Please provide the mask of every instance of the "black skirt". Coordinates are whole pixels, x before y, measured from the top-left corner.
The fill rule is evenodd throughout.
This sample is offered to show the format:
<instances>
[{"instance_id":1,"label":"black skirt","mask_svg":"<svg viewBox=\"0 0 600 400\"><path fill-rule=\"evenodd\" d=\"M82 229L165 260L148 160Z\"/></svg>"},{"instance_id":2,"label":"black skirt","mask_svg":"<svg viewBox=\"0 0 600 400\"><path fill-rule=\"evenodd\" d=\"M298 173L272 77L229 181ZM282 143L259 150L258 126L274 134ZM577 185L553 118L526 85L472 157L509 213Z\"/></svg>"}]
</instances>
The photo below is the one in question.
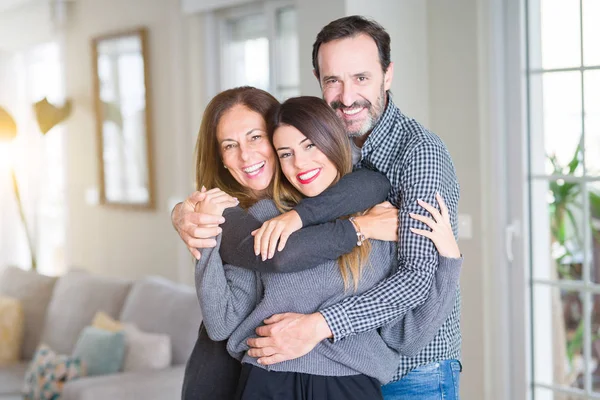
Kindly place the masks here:
<instances>
[{"instance_id":1,"label":"black skirt","mask_svg":"<svg viewBox=\"0 0 600 400\"><path fill-rule=\"evenodd\" d=\"M243 363L239 384L235 399L241 400L347 400L373 400L382 399L380 384L376 379L363 375L341 376L336 377L315 375L292 372L282 372L268 371L250 364Z\"/></svg>"},{"instance_id":2,"label":"black skirt","mask_svg":"<svg viewBox=\"0 0 600 400\"><path fill-rule=\"evenodd\" d=\"M233 400L240 377L241 363L230 356L226 349L226 341L215 342L209 338L203 324L201 324L197 341L186 365L182 390L182 400Z\"/></svg>"}]
</instances>

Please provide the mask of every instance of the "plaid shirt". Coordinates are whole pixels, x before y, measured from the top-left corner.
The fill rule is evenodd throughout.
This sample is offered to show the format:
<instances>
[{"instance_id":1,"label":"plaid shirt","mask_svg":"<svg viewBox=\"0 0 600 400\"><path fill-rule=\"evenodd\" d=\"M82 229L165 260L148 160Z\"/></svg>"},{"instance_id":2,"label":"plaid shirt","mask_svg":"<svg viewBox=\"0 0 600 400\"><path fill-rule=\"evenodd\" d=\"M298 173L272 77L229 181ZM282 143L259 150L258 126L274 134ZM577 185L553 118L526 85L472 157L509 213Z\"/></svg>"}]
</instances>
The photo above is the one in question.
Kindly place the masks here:
<instances>
[{"instance_id":1,"label":"plaid shirt","mask_svg":"<svg viewBox=\"0 0 600 400\"><path fill-rule=\"evenodd\" d=\"M411 218L408 213L429 214L417 204L418 198L436 206L435 192L440 192L448 207L454 232L457 236L457 211L459 196L459 186L452 161L448 151L441 139L414 120L403 115L388 95L388 104L383 115L361 149L362 158L356 167L380 171L388 177L392 186L388 200L399 209L399 224L398 269L396 273L363 294L348 298L341 302L320 311L327 321L336 341L355 334L376 329L401 317L410 309L414 308L426 301L438 264L438 252L430 239L411 233L410 227L424 229L425 225ZM416 367L437 361L460 358L461 339L460 326L460 291L453 309L433 340L415 357L401 357L399 366L393 381L397 381Z\"/></svg>"}]
</instances>

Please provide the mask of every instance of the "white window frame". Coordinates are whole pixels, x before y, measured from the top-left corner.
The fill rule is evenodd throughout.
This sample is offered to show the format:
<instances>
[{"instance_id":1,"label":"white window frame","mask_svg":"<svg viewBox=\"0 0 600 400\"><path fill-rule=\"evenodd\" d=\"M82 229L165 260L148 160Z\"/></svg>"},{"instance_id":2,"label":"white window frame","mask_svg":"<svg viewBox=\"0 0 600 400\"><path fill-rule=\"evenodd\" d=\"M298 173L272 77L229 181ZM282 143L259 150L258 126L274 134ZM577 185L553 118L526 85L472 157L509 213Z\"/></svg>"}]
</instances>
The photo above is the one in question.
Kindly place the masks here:
<instances>
[{"instance_id":1,"label":"white window frame","mask_svg":"<svg viewBox=\"0 0 600 400\"><path fill-rule=\"evenodd\" d=\"M524 72L525 48L524 43L524 0L485 0L479 9L480 51L481 116L482 146L481 154L484 210L483 223L487 228L489 240L484 241L484 254L487 270L485 295L485 382L486 398L495 399L531 400L531 358L529 317L530 313L529 266L528 227L528 186L524 175L527 168L527 155L525 114L526 108L526 76Z\"/></svg>"},{"instance_id":2,"label":"white window frame","mask_svg":"<svg viewBox=\"0 0 600 400\"><path fill-rule=\"evenodd\" d=\"M584 379L584 391L536 382L534 371L535 356L533 346L534 337L533 316L533 290L536 285L554 289L575 290L583 295L584 341L583 353L586 360L592 359L590 317L593 307L592 296L600 293L600 283L591 282L589 273L592 261L589 255L591 236L587 228L583 234L584 246L583 281L555 281L532 277L534 244L532 238L535 233L530 221L535 210L531 204L531 183L536 182L549 182L559 178L582 184L584 222L589 214L587 183L600 181L600 176L553 176L532 173L530 166L530 133L532 128L530 99L529 74L541 74L541 70L529 69L528 60L530 56L527 26L531 11L529 0L487 0L491 34L488 43L489 79L488 108L490 145L486 154L490 157L491 177L496 178L493 191L490 195L490 207L496 215L496 226L504 226L505 246L499 246L500 240L493 243L490 254L499 255L505 250L509 262L499 264L508 266L508 280L496 271L491 273L501 276L499 280L490 279L503 287L497 292L508 301L491 309L499 313L496 323L491 325L491 330L504 327L504 331L497 334L500 338L508 331L508 338L500 343L498 354L507 351L499 360L490 361L496 368L491 368L490 379L491 389L495 394L494 398L535 399L535 388L547 389L557 395L571 395L575 399L600 399L600 393L592 391L591 374L588 370ZM586 71L600 68L583 66L581 67L543 70L548 72ZM582 82L582 102L584 98L584 82ZM542 399L555 397L550 393ZM501 196L503 190L510 195ZM585 124L582 128L585 136ZM547 214L547 209L540 211Z\"/></svg>"},{"instance_id":3,"label":"white window frame","mask_svg":"<svg viewBox=\"0 0 600 400\"><path fill-rule=\"evenodd\" d=\"M227 39L227 29L226 24L228 19L233 19L256 14L265 14L267 22L267 33L269 41L269 84L268 91L277 97L281 86L279 78L280 74L276 61L278 57L276 45L276 35L277 31L276 20L278 10L290 7L296 7L294 0L265 0L267 1L246 4L230 8L209 12L204 19L205 31L208 36L205 42L205 56L207 60L207 98L211 98L219 92L226 89L223 78L221 66L226 63L222 49L226 47ZM218 51L219 57L213 57Z\"/></svg>"}]
</instances>

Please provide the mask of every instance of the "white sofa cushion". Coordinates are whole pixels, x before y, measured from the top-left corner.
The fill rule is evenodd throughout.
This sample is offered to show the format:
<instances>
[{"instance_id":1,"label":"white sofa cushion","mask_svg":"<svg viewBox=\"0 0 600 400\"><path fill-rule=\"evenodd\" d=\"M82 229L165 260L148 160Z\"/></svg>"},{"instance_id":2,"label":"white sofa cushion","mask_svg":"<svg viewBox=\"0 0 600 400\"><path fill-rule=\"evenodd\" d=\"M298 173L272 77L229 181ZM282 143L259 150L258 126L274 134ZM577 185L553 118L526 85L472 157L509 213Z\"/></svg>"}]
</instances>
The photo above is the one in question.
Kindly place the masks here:
<instances>
[{"instance_id":1,"label":"white sofa cushion","mask_svg":"<svg viewBox=\"0 0 600 400\"><path fill-rule=\"evenodd\" d=\"M154 277L148 277L135 282L127 298L120 317L121 322L134 324L142 331L151 333L166 334L170 336L172 347L172 361L173 365L185 364L190 355L197 338L197 334L201 319L200 309L196 293L193 287L177 284L162 278Z\"/></svg>"},{"instance_id":2,"label":"white sofa cushion","mask_svg":"<svg viewBox=\"0 0 600 400\"><path fill-rule=\"evenodd\" d=\"M21 358L24 360L30 360L33 356L40 341L41 336L48 304L50 302L55 284L57 278L42 275L32 271L27 271L14 267L7 267L0 278L0 294L20 300L23 306L24 318L24 325L23 340L21 348Z\"/></svg>"},{"instance_id":3,"label":"white sofa cushion","mask_svg":"<svg viewBox=\"0 0 600 400\"><path fill-rule=\"evenodd\" d=\"M171 339L168 335L142 332L134 324L126 324L124 329L126 342L126 351L123 366L123 372L133 372L149 370L158 370L166 368L171 365L172 353Z\"/></svg>"},{"instance_id":4,"label":"white sofa cushion","mask_svg":"<svg viewBox=\"0 0 600 400\"><path fill-rule=\"evenodd\" d=\"M93 275L81 270L76 270L69 272L58 280L50 303L47 312L42 341L60 354L71 354L78 338L84 327L91 324L93 317L98 311L102 311L114 318L118 317L131 286L130 281Z\"/></svg>"}]
</instances>

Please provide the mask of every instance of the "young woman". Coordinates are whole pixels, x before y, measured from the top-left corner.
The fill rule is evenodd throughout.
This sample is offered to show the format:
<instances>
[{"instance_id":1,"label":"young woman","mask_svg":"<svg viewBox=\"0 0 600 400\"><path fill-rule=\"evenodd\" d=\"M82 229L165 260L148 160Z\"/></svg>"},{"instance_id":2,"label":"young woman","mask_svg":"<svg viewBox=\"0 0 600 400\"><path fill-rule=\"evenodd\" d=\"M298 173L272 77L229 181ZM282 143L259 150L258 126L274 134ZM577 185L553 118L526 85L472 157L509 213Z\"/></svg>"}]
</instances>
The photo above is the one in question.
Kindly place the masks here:
<instances>
[{"instance_id":1,"label":"young woman","mask_svg":"<svg viewBox=\"0 0 600 400\"><path fill-rule=\"evenodd\" d=\"M272 188L272 199L263 199L253 204L246 215L240 208L225 212L226 224L235 224L239 230L225 229L223 235L218 237L216 249L204 249L197 267L197 288L208 335L217 340L227 339L228 352L243 363L242 374L236 397L243 399L289 398L308 399L381 399L380 384L388 383L396 369L400 354L415 354L430 341L452 307L461 263L460 254L451 230L447 211L441 201L442 214L435 220L418 217L440 235L432 237L429 231L414 232L431 237L440 252L440 264L433 287L425 304L407 313L405 318L381 329L352 336L334 344L325 340L303 357L270 366L267 370L246 354L248 340L264 319L281 312L313 313L346 297L364 292L388 276L397 268L395 234L398 225L392 226L393 241L363 240L374 232L366 219L359 216L319 226L305 228L290 236L286 249L274 255L288 253L287 246L303 246L309 252L320 253L349 237L354 243L351 250L319 264L304 264L290 273L254 271L222 263L236 259L241 267L254 268L258 258L244 241L244 233L258 222L267 220L297 204L302 195L312 198L319 196L352 170L349 143L340 120L322 99L311 97L289 99L275 113L270 131L285 179L280 179L276 170ZM235 150L239 142L217 128L217 137L225 167L240 179L260 177L254 172L261 168L263 161L253 164L241 157L229 157L227 151ZM197 205L197 211L212 214L221 214L232 200L224 191L213 189L204 201ZM389 191L389 183L373 179L376 193ZM326 236L300 236L312 228L330 231ZM349 203L364 194L364 186L347 193ZM364 208L372 206L383 198L378 198ZM357 223L360 217L366 224ZM363 232L362 225L370 227ZM389 237L389 230L383 237Z\"/></svg>"}]
</instances>

